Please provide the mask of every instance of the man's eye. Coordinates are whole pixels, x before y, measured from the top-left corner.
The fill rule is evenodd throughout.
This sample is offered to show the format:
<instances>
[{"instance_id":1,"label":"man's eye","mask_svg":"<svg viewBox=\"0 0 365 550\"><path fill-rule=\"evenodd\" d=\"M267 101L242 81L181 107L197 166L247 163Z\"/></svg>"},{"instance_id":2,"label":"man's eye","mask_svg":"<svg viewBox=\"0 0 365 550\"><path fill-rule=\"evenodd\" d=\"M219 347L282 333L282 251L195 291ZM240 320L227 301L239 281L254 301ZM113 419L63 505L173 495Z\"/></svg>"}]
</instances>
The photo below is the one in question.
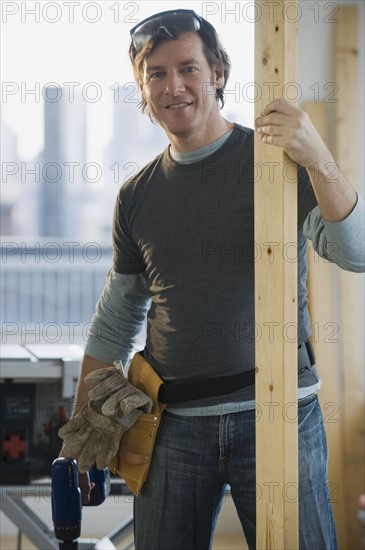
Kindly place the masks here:
<instances>
[{"instance_id":1,"label":"man's eye","mask_svg":"<svg viewBox=\"0 0 365 550\"><path fill-rule=\"evenodd\" d=\"M188 66L190 67L186 67L185 70L184 68L185 72L190 73L192 73L196 71L197 69L197 68L193 66Z\"/></svg>"},{"instance_id":2,"label":"man's eye","mask_svg":"<svg viewBox=\"0 0 365 550\"><path fill-rule=\"evenodd\" d=\"M156 73L152 73L150 76L151 80L152 79L160 78L161 77L163 73L161 72L154 72Z\"/></svg>"}]
</instances>

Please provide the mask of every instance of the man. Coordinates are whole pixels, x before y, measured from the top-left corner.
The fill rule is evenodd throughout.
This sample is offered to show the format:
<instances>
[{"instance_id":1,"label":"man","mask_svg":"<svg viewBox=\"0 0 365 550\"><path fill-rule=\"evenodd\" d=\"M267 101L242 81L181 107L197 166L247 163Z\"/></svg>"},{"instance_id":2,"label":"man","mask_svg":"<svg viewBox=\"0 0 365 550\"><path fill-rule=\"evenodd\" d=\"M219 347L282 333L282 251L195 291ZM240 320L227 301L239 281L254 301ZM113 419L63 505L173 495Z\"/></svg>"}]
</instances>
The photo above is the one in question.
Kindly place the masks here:
<instances>
[{"instance_id":1,"label":"man","mask_svg":"<svg viewBox=\"0 0 365 550\"><path fill-rule=\"evenodd\" d=\"M211 24L189 10L174 10L155 15L131 30L130 57L142 97L142 109L165 130L171 145L120 189L114 215L114 262L96 312L86 348L75 405L75 415L88 400L88 388L83 381L86 375L119 359L128 364L135 340L147 316L148 326L144 357L169 387L191 381L197 392L192 400L188 390L178 401L170 402L162 416L150 471L140 496L135 499L135 538L137 550L184 550L209 548L225 489L228 484L250 549L255 548L255 406L252 379L226 391L218 388L207 398L203 389L222 376L231 380L242 372L254 372L254 308L253 131L226 120L220 111L231 64ZM269 104L254 125L263 142L282 147L299 166L298 215L298 354L299 486L300 548L336 549L337 543L327 484L326 440L317 394L320 385L308 339L310 334L306 286L306 241L309 237L320 255L351 271L364 271L363 203L338 170L333 183L333 160L305 112L280 98ZM90 487L86 474L80 477L86 501ZM119 338L114 338L117 325Z\"/></svg>"}]
</instances>

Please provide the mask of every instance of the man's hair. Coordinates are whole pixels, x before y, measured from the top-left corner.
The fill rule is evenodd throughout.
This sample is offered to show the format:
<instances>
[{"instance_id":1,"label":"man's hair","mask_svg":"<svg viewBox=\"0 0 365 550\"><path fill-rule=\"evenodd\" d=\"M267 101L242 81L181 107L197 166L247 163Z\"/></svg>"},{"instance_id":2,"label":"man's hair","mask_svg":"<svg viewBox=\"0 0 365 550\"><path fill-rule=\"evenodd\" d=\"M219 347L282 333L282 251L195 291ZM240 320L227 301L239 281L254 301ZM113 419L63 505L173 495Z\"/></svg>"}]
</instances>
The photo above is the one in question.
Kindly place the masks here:
<instances>
[{"instance_id":1,"label":"man's hair","mask_svg":"<svg viewBox=\"0 0 365 550\"><path fill-rule=\"evenodd\" d=\"M215 29L206 19L201 19L201 25L199 30L195 31L201 39L203 44L203 50L209 65L212 69L215 66L223 68L224 74L224 79L222 87L216 90L216 98L220 103L220 108L223 108L225 102L224 91L230 74L231 66L229 57L219 38ZM138 52L132 42L130 43L129 54L132 65L134 76L138 84L143 78L144 62L157 46L164 41L168 40L177 39L184 31L173 38L169 35L161 28L159 32L152 37L146 43ZM146 101L142 98L139 104L143 114L147 105Z\"/></svg>"}]
</instances>

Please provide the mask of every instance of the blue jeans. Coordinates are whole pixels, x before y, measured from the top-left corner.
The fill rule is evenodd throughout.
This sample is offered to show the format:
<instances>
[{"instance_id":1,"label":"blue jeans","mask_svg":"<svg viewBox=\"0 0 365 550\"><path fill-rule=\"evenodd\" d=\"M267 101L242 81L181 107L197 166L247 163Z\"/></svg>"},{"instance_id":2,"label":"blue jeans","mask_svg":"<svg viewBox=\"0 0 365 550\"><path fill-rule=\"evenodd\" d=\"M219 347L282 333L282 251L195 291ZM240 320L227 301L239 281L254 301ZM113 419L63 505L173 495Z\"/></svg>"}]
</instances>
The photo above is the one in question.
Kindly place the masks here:
<instances>
[{"instance_id":1,"label":"blue jeans","mask_svg":"<svg viewBox=\"0 0 365 550\"><path fill-rule=\"evenodd\" d=\"M256 548L255 414L255 410L217 416L187 417L164 412L158 434L150 471L140 497L135 498L134 507L136 550L208 550L211 546L216 521L228 484L250 549ZM335 529L327 482L327 446L323 420L317 396L313 395L300 400L298 410L299 442L299 526L300 550L337 550Z\"/></svg>"}]
</instances>

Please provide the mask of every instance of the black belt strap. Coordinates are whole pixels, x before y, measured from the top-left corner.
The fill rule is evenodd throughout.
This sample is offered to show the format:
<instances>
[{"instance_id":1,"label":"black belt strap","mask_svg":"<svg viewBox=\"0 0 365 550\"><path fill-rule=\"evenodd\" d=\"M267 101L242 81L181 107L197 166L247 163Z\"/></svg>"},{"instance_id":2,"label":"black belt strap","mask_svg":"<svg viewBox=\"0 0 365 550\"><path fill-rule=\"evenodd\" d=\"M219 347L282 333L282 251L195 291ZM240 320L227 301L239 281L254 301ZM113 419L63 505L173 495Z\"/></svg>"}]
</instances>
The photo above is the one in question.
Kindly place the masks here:
<instances>
[{"instance_id":1,"label":"black belt strap","mask_svg":"<svg viewBox=\"0 0 365 550\"><path fill-rule=\"evenodd\" d=\"M225 376L193 381L174 383L165 383L161 385L158 396L158 400L162 403L173 404L181 403L187 401L199 399L232 393L247 386L254 385L255 381L255 368L248 371L231 376Z\"/></svg>"},{"instance_id":2,"label":"black belt strap","mask_svg":"<svg viewBox=\"0 0 365 550\"><path fill-rule=\"evenodd\" d=\"M161 385L158 396L158 402L166 404L176 404L189 401L222 395L227 395L245 387L255 385L255 369L250 370L240 373L236 375L217 377L201 380L196 380L184 382L179 382L165 383ZM298 346L298 372L301 373L315 364L315 358L313 349L311 343L308 341Z\"/></svg>"}]
</instances>

